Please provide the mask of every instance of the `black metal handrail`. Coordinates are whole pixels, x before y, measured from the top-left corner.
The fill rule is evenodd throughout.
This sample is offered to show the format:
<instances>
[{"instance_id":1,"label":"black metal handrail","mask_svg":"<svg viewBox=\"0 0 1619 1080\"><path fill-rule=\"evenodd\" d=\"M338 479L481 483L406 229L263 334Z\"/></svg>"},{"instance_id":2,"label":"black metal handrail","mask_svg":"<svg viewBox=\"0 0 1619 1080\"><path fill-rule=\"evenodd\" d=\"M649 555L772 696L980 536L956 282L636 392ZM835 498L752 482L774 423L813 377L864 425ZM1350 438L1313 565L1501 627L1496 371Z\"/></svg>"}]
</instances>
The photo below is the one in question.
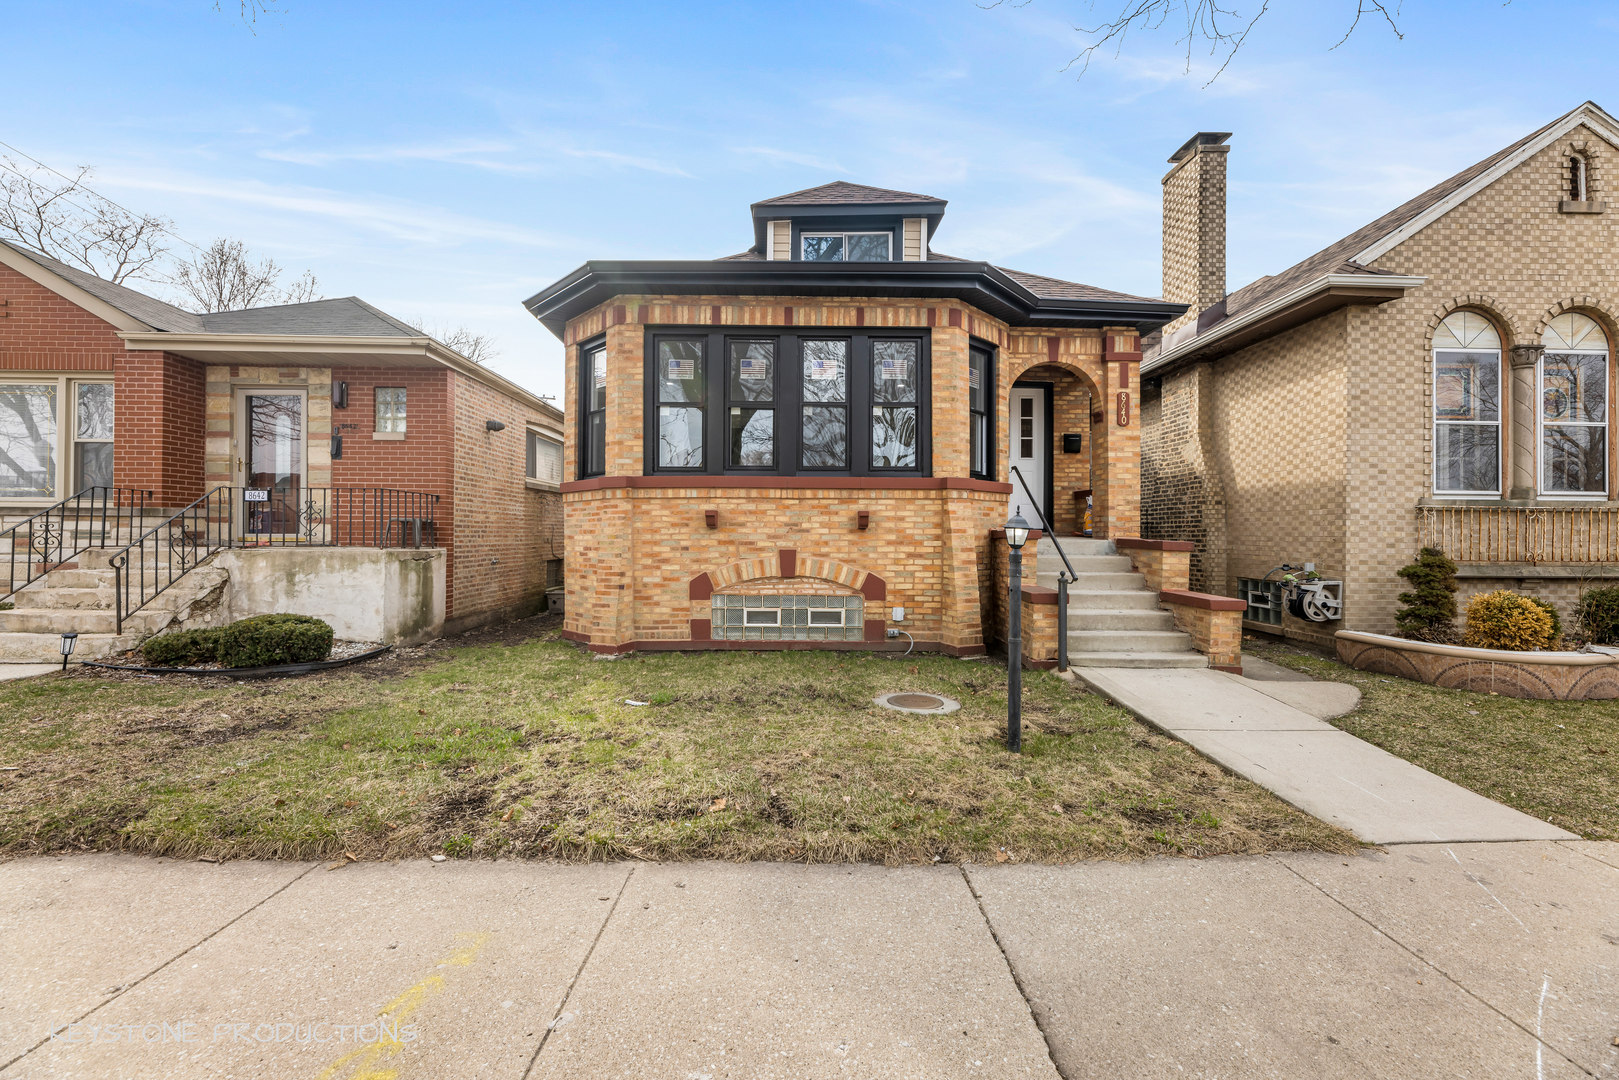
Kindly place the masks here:
<instances>
[{"instance_id":1,"label":"black metal handrail","mask_svg":"<svg viewBox=\"0 0 1619 1080\"><path fill-rule=\"evenodd\" d=\"M5 591L0 593L3 600L32 583L53 568L70 561L90 548L112 546L125 537L135 536L153 492L139 488L89 486L0 533L0 546L7 554L7 573ZM22 571L19 581L18 556L22 555Z\"/></svg>"},{"instance_id":2,"label":"black metal handrail","mask_svg":"<svg viewBox=\"0 0 1619 1080\"><path fill-rule=\"evenodd\" d=\"M437 494L383 488L290 488L286 490L218 487L140 535L109 558L114 574L116 632L121 633L125 621L216 552L231 547L420 547L437 543Z\"/></svg>"},{"instance_id":3,"label":"black metal handrail","mask_svg":"<svg viewBox=\"0 0 1619 1080\"><path fill-rule=\"evenodd\" d=\"M1045 533L1051 537L1067 573L1058 572L1058 671L1068 670L1068 648L1067 637L1068 615L1068 584L1077 580L1077 576L1052 527L1045 517L1038 502L1031 493L1024 478L1017 466L1010 466L1011 473L1016 476L1030 502ZM1038 575L1038 560L1035 568Z\"/></svg>"}]
</instances>

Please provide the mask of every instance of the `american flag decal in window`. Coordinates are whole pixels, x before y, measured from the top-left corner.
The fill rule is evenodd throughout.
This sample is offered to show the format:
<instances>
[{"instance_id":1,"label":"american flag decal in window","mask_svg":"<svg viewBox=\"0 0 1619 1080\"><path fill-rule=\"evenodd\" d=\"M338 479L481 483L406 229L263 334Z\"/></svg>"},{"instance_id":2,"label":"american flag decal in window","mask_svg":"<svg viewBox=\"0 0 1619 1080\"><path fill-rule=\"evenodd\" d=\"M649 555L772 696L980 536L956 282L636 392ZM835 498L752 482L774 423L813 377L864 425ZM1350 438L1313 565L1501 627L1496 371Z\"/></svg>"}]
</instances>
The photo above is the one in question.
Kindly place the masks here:
<instances>
[{"instance_id":1,"label":"american flag decal in window","mask_svg":"<svg viewBox=\"0 0 1619 1080\"><path fill-rule=\"evenodd\" d=\"M740 377L746 379L765 379L769 377L768 363L763 359L749 356L738 357L738 372Z\"/></svg>"},{"instance_id":2,"label":"american flag decal in window","mask_svg":"<svg viewBox=\"0 0 1619 1080\"><path fill-rule=\"evenodd\" d=\"M667 360L667 378L674 380L691 380L694 376L694 364L690 357L671 356Z\"/></svg>"}]
</instances>

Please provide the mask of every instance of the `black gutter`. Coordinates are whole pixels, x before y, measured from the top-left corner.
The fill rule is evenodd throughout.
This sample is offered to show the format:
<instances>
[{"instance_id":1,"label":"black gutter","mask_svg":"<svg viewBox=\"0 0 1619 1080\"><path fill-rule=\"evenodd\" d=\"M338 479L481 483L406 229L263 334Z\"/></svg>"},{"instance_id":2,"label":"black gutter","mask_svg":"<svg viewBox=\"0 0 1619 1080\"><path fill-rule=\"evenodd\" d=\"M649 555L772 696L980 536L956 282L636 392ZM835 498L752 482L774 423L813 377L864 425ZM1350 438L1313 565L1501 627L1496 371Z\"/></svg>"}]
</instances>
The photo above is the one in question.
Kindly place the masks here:
<instances>
[{"instance_id":1,"label":"black gutter","mask_svg":"<svg viewBox=\"0 0 1619 1080\"><path fill-rule=\"evenodd\" d=\"M1183 314L1187 305L1144 299L1069 299L1038 296L989 263L956 261L881 263L813 263L797 261L591 261L524 302L527 309L560 339L568 320L619 295L734 295L958 299L1014 326L1065 327L1131 326L1146 334Z\"/></svg>"}]
</instances>

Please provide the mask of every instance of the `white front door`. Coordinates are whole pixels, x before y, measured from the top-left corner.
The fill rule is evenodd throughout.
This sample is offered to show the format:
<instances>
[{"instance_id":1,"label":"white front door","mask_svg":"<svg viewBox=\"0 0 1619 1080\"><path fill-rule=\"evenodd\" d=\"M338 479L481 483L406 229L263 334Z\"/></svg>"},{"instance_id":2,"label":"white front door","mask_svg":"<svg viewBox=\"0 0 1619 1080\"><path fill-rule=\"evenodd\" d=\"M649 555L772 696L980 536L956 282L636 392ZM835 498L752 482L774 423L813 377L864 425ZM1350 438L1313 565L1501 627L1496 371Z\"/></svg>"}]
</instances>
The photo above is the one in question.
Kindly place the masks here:
<instances>
[{"instance_id":1,"label":"white front door","mask_svg":"<svg viewBox=\"0 0 1619 1080\"><path fill-rule=\"evenodd\" d=\"M1009 514L1019 511L1032 528L1040 527L1036 506L1044 512L1050 455L1049 434L1046 429L1046 408L1047 390L1043 388L1014 387L1010 392L1010 422L1008 429L1010 436L1009 461L1021 474L1023 483L1019 482L1017 475L1009 474L1008 478L1014 487L1009 502Z\"/></svg>"}]
</instances>

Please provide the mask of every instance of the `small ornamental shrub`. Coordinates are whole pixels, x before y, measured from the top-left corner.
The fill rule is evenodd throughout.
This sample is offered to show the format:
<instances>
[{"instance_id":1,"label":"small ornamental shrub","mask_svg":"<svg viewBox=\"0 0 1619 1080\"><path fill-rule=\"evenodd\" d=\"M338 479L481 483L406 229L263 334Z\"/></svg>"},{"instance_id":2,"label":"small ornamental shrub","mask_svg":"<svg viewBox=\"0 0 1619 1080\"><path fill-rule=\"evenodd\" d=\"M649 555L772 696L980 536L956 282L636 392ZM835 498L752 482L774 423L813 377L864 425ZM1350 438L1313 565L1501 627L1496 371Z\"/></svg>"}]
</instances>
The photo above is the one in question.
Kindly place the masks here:
<instances>
[{"instance_id":1,"label":"small ornamental shrub","mask_svg":"<svg viewBox=\"0 0 1619 1080\"><path fill-rule=\"evenodd\" d=\"M1501 590L1474 596L1467 605L1464 644L1478 648L1515 651L1545 650L1553 641L1554 621L1539 601L1507 590Z\"/></svg>"},{"instance_id":2,"label":"small ornamental shrub","mask_svg":"<svg viewBox=\"0 0 1619 1080\"><path fill-rule=\"evenodd\" d=\"M1619 644L1619 586L1607 586L1587 590L1582 594L1576 607L1576 615L1580 628L1593 644L1609 646Z\"/></svg>"},{"instance_id":3,"label":"small ornamental shrub","mask_svg":"<svg viewBox=\"0 0 1619 1080\"><path fill-rule=\"evenodd\" d=\"M141 645L140 652L149 665L161 667L184 667L214 662L217 658L220 630L213 628L202 628L175 632L151 638Z\"/></svg>"},{"instance_id":4,"label":"small ornamental shrub","mask_svg":"<svg viewBox=\"0 0 1619 1080\"><path fill-rule=\"evenodd\" d=\"M1529 597L1529 599L1547 613L1551 620L1552 628L1549 647L1557 647L1561 642L1563 635L1563 630L1559 613L1554 605L1549 602L1536 597Z\"/></svg>"},{"instance_id":5,"label":"small ornamental shrub","mask_svg":"<svg viewBox=\"0 0 1619 1080\"><path fill-rule=\"evenodd\" d=\"M1401 636L1417 640L1444 642L1454 640L1454 622L1457 612L1455 598L1457 565L1436 548L1426 547L1419 552L1417 560L1398 571L1398 575L1411 583L1413 589L1397 596L1403 606L1394 616Z\"/></svg>"},{"instance_id":6,"label":"small ornamental shrub","mask_svg":"<svg viewBox=\"0 0 1619 1080\"><path fill-rule=\"evenodd\" d=\"M220 631L217 659L228 668L253 667L321 661L329 655L333 640L333 631L330 625L314 617L286 614L272 614L252 617L229 625Z\"/></svg>"}]
</instances>

